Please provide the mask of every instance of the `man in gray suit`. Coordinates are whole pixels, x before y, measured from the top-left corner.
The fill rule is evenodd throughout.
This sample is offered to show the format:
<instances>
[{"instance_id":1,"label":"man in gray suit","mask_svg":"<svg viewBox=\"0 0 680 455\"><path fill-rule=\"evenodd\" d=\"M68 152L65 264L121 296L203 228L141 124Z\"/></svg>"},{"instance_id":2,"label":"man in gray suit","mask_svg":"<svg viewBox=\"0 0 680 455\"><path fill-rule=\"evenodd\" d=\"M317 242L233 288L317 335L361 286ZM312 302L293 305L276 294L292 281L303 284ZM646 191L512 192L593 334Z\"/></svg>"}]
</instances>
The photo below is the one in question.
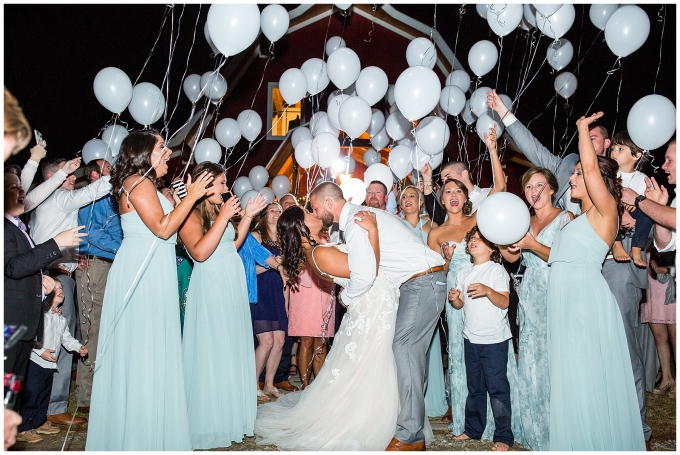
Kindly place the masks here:
<instances>
[{"instance_id":1,"label":"man in gray suit","mask_svg":"<svg viewBox=\"0 0 680 455\"><path fill-rule=\"evenodd\" d=\"M616 299L622 316L635 381L645 441L649 442L653 430L646 422L646 394L644 368L641 351L637 339L637 332L639 328L639 304L642 294L642 289L648 288L647 269L636 267L632 261L624 262L616 262L610 251L603 264L602 273ZM569 177L573 174L575 165L580 159L578 153L572 153L563 158L554 155L534 137L531 133L512 113L505 105L494 89L493 92L487 92L487 105L501 117L507 132L514 141L519 149L533 165L546 168L555 174L559 185L557 206L572 212L576 215L580 214L580 206L571 201L570 192ZM592 124L590 128L590 136L597 155L607 156L607 150L611 144L607 131L604 127ZM630 247L631 236L624 237L622 243L627 252ZM635 222L624 212L624 223L628 219L631 227Z\"/></svg>"}]
</instances>

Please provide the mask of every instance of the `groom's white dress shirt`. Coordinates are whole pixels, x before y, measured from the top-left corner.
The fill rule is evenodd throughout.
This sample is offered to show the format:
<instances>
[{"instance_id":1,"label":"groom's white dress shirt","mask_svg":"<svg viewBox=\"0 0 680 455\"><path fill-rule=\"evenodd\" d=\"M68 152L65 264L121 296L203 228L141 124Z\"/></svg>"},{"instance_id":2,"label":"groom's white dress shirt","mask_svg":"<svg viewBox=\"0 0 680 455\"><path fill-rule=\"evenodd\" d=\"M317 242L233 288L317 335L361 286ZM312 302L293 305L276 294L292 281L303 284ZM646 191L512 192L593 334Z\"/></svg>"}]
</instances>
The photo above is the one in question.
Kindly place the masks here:
<instances>
[{"instance_id":1,"label":"groom's white dress shirt","mask_svg":"<svg viewBox=\"0 0 680 455\"><path fill-rule=\"evenodd\" d=\"M427 270L432 267L443 266L445 262L441 255L427 247L418 236L397 217L381 210L360 206L350 203L346 203L341 212L339 220L339 229L344 232L345 241L349 253L348 257L350 272L350 281L341 294L342 302L348 306L352 301L368 291L376 277L376 263L372 248L369 241L367 231L354 223L354 217L358 211L365 210L375 212L378 224L380 247L380 270L386 274L396 285L401 285L415 274Z\"/></svg>"}]
</instances>

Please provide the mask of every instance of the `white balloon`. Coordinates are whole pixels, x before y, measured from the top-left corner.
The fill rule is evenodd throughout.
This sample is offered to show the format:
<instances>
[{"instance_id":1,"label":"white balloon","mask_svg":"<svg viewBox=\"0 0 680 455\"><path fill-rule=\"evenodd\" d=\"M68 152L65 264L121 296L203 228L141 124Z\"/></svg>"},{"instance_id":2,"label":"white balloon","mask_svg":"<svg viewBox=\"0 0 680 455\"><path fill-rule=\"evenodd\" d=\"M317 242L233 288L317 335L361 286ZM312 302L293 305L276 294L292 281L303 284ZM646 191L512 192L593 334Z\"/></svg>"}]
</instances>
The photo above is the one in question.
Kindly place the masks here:
<instances>
[{"instance_id":1,"label":"white balloon","mask_svg":"<svg viewBox=\"0 0 680 455\"><path fill-rule=\"evenodd\" d=\"M385 126L381 130L370 139L371 145L377 150L381 150L387 146L390 141L390 139L386 131Z\"/></svg>"},{"instance_id":2,"label":"white balloon","mask_svg":"<svg viewBox=\"0 0 680 455\"><path fill-rule=\"evenodd\" d=\"M262 120L258 113L250 109L248 109L241 112L237 117L237 121L241 129L241 134L250 142L254 141L260 133L262 128Z\"/></svg>"},{"instance_id":3,"label":"white balloon","mask_svg":"<svg viewBox=\"0 0 680 455\"><path fill-rule=\"evenodd\" d=\"M470 100L467 100L464 108L461 115L463 119L468 125L476 122L476 116L471 110L470 104Z\"/></svg>"},{"instance_id":4,"label":"white balloon","mask_svg":"<svg viewBox=\"0 0 680 455\"><path fill-rule=\"evenodd\" d=\"M215 45L212 40L209 33L208 24L206 20L204 27L204 35L206 39L206 40L214 54L220 54L220 52Z\"/></svg>"},{"instance_id":5,"label":"white balloon","mask_svg":"<svg viewBox=\"0 0 680 455\"><path fill-rule=\"evenodd\" d=\"M378 67L374 66L370 66L362 69L355 84L357 95L362 98L371 106L372 106L384 97L388 88L388 78L384 71Z\"/></svg>"},{"instance_id":6,"label":"white balloon","mask_svg":"<svg viewBox=\"0 0 680 455\"><path fill-rule=\"evenodd\" d=\"M241 128L236 120L232 118L224 118L217 123L215 130L215 138L223 147L228 148L235 146L241 138Z\"/></svg>"},{"instance_id":7,"label":"white balloon","mask_svg":"<svg viewBox=\"0 0 680 455\"><path fill-rule=\"evenodd\" d=\"M240 199L246 192L253 189L249 179L245 176L241 176L236 179L232 185L231 191Z\"/></svg>"},{"instance_id":8,"label":"white balloon","mask_svg":"<svg viewBox=\"0 0 680 455\"><path fill-rule=\"evenodd\" d=\"M490 128L496 125L496 137L499 138L503 132L504 128L503 124L497 116L498 115L490 116L491 111L480 115L476 122L476 127L477 133L483 143L484 141L483 133L490 134Z\"/></svg>"},{"instance_id":9,"label":"white balloon","mask_svg":"<svg viewBox=\"0 0 680 455\"><path fill-rule=\"evenodd\" d=\"M291 143L294 149L296 149L297 145L303 140L307 139L311 140L313 137L309 128L301 126L294 129L291 136Z\"/></svg>"},{"instance_id":10,"label":"white balloon","mask_svg":"<svg viewBox=\"0 0 680 455\"><path fill-rule=\"evenodd\" d=\"M490 72L496 64L498 59L498 51L493 43L487 40L480 40L472 46L468 54L468 63L473 73L480 77Z\"/></svg>"},{"instance_id":11,"label":"white balloon","mask_svg":"<svg viewBox=\"0 0 680 455\"><path fill-rule=\"evenodd\" d=\"M259 191L266 186L269 179L269 175L266 169L262 166L258 165L259 166L255 166L250 170L248 178L254 190Z\"/></svg>"},{"instance_id":12,"label":"white balloon","mask_svg":"<svg viewBox=\"0 0 680 455\"><path fill-rule=\"evenodd\" d=\"M372 114L371 108L367 102L361 97L355 96L344 101L339 110L339 122L343 131L345 131L350 138L355 139L362 135L370 125Z\"/></svg>"},{"instance_id":13,"label":"white balloon","mask_svg":"<svg viewBox=\"0 0 680 455\"><path fill-rule=\"evenodd\" d=\"M549 17L555 13L560 10L563 4L535 4L531 5L536 9L537 12L546 17Z\"/></svg>"},{"instance_id":14,"label":"white balloon","mask_svg":"<svg viewBox=\"0 0 680 455\"><path fill-rule=\"evenodd\" d=\"M354 172L356 165L356 161L350 156L342 156L335 161L331 167L333 173L338 174L350 174Z\"/></svg>"},{"instance_id":15,"label":"white balloon","mask_svg":"<svg viewBox=\"0 0 680 455\"><path fill-rule=\"evenodd\" d=\"M350 201L350 198L353 204L360 205L365 201L366 193L367 189L366 186L362 180L357 178L351 178L343 181L340 185L345 200Z\"/></svg>"},{"instance_id":16,"label":"white balloon","mask_svg":"<svg viewBox=\"0 0 680 455\"><path fill-rule=\"evenodd\" d=\"M406 177L412 169L411 157L412 149L404 145L398 145L390 151L388 156L389 160L389 166L392 171L400 180Z\"/></svg>"},{"instance_id":17,"label":"white balloon","mask_svg":"<svg viewBox=\"0 0 680 455\"><path fill-rule=\"evenodd\" d=\"M197 74L189 74L185 79L183 83L183 88L184 92L190 101L194 104L203 96L201 93L201 76Z\"/></svg>"},{"instance_id":18,"label":"white balloon","mask_svg":"<svg viewBox=\"0 0 680 455\"><path fill-rule=\"evenodd\" d=\"M389 105L391 105L395 104L395 98L394 94L395 90L395 86L394 84L390 84L389 83L388 88L386 95L386 99Z\"/></svg>"},{"instance_id":19,"label":"white balloon","mask_svg":"<svg viewBox=\"0 0 680 455\"><path fill-rule=\"evenodd\" d=\"M646 150L654 150L664 145L673 135L676 129L676 109L672 102L667 98L660 95L654 94L645 96L636 102L629 112L627 119L627 129L630 136L634 143L639 147Z\"/></svg>"},{"instance_id":20,"label":"white balloon","mask_svg":"<svg viewBox=\"0 0 680 455\"><path fill-rule=\"evenodd\" d=\"M512 109L512 105L513 103L509 96L504 94L499 95L499 96L503 102L504 105L510 110Z\"/></svg>"},{"instance_id":21,"label":"white balloon","mask_svg":"<svg viewBox=\"0 0 680 455\"><path fill-rule=\"evenodd\" d=\"M396 142L400 145L405 145L411 149L415 147L416 145L416 140L412 130L407 135L407 136Z\"/></svg>"},{"instance_id":22,"label":"white balloon","mask_svg":"<svg viewBox=\"0 0 680 455\"><path fill-rule=\"evenodd\" d=\"M344 102L350 98L350 96L345 94L341 94L336 96L329 102L327 109L328 119L333 126L338 129L342 129L339 119L339 112L341 107Z\"/></svg>"},{"instance_id":23,"label":"white balloon","mask_svg":"<svg viewBox=\"0 0 680 455\"><path fill-rule=\"evenodd\" d=\"M507 245L515 243L525 236L529 229L530 225L530 216L529 211L524 201L513 193L505 192L491 194L481 203L477 211L477 224L482 235L491 242L500 245Z\"/></svg>"},{"instance_id":24,"label":"white balloon","mask_svg":"<svg viewBox=\"0 0 680 455\"><path fill-rule=\"evenodd\" d=\"M355 86L356 82L353 83L345 89L342 90L343 93L352 97L355 96L357 96L356 88Z\"/></svg>"},{"instance_id":25,"label":"white balloon","mask_svg":"<svg viewBox=\"0 0 680 455\"><path fill-rule=\"evenodd\" d=\"M433 70L423 66L416 66L408 68L402 72L395 84L395 101L405 118L411 121L417 120L432 112L438 103L441 92L441 82Z\"/></svg>"},{"instance_id":26,"label":"white balloon","mask_svg":"<svg viewBox=\"0 0 680 455\"><path fill-rule=\"evenodd\" d=\"M271 42L275 42L285 35L289 26L289 14L283 6L276 4L270 4L263 9L260 16L260 25L262 32Z\"/></svg>"},{"instance_id":27,"label":"white balloon","mask_svg":"<svg viewBox=\"0 0 680 455\"><path fill-rule=\"evenodd\" d=\"M302 70L295 68L290 68L281 75L279 82L279 88L281 95L286 103L290 105L294 105L304 97L307 92L307 79L305 74Z\"/></svg>"},{"instance_id":28,"label":"white balloon","mask_svg":"<svg viewBox=\"0 0 680 455\"><path fill-rule=\"evenodd\" d=\"M559 95L566 99L572 96L576 90L578 85L576 76L572 73L568 72L561 72L555 79L554 85L555 89Z\"/></svg>"},{"instance_id":29,"label":"white balloon","mask_svg":"<svg viewBox=\"0 0 680 455\"><path fill-rule=\"evenodd\" d=\"M536 9L533 5L529 4L524 4L523 6L524 16L525 20L533 27L536 27L536 13L537 13Z\"/></svg>"},{"instance_id":30,"label":"white balloon","mask_svg":"<svg viewBox=\"0 0 680 455\"><path fill-rule=\"evenodd\" d=\"M395 103L391 105L388 111L388 114L392 114L399 111L398 105Z\"/></svg>"},{"instance_id":31,"label":"white balloon","mask_svg":"<svg viewBox=\"0 0 680 455\"><path fill-rule=\"evenodd\" d=\"M222 151L219 143L215 140L211 138L203 138L195 145L194 156L197 164L208 161L209 162L217 164L221 160Z\"/></svg>"},{"instance_id":32,"label":"white balloon","mask_svg":"<svg viewBox=\"0 0 680 455\"><path fill-rule=\"evenodd\" d=\"M346 10L350 8L351 6L351 4L334 4L336 7L342 10Z\"/></svg>"},{"instance_id":33,"label":"white balloon","mask_svg":"<svg viewBox=\"0 0 680 455\"><path fill-rule=\"evenodd\" d=\"M227 57L234 56L247 48L254 42L258 35L260 30L260 14L258 6L253 3L251 4L212 4L209 10L207 18L207 24L210 37L218 50Z\"/></svg>"},{"instance_id":34,"label":"white balloon","mask_svg":"<svg viewBox=\"0 0 680 455\"><path fill-rule=\"evenodd\" d=\"M278 175L272 179L272 188L275 195L278 199L282 198L285 195L289 193L291 185L289 178L285 175Z\"/></svg>"},{"instance_id":35,"label":"white balloon","mask_svg":"<svg viewBox=\"0 0 680 455\"><path fill-rule=\"evenodd\" d=\"M602 30L605 30L606 23L613 13L619 8L620 4L592 4L589 11L589 16L592 23L598 28Z\"/></svg>"},{"instance_id":36,"label":"white balloon","mask_svg":"<svg viewBox=\"0 0 680 455\"><path fill-rule=\"evenodd\" d=\"M371 122L367 130L367 132L371 138L381 130L385 124L385 117L382 111L376 108L372 108Z\"/></svg>"},{"instance_id":37,"label":"white balloon","mask_svg":"<svg viewBox=\"0 0 680 455\"><path fill-rule=\"evenodd\" d=\"M469 77L468 73L462 70L455 70L448 75L446 79L445 86L456 86L460 88L463 93L465 93L469 90L471 82L470 75Z\"/></svg>"},{"instance_id":38,"label":"white balloon","mask_svg":"<svg viewBox=\"0 0 680 455\"><path fill-rule=\"evenodd\" d=\"M249 200L253 200L257 197L258 193L258 191L254 190L249 190L244 193L239 199L240 199L240 204L242 209L245 209Z\"/></svg>"},{"instance_id":39,"label":"white balloon","mask_svg":"<svg viewBox=\"0 0 680 455\"><path fill-rule=\"evenodd\" d=\"M571 4L564 4L558 11L548 16L541 14L540 11L536 13L537 26L544 34L553 39L558 39L566 34L573 24L575 17L575 7Z\"/></svg>"},{"instance_id":40,"label":"white balloon","mask_svg":"<svg viewBox=\"0 0 680 455\"><path fill-rule=\"evenodd\" d=\"M523 6L520 4L492 4L488 6L487 15L487 22L494 33L501 37L505 36L515 30L520 23L523 17Z\"/></svg>"},{"instance_id":41,"label":"white balloon","mask_svg":"<svg viewBox=\"0 0 680 455\"><path fill-rule=\"evenodd\" d=\"M317 94L326 88L330 82L327 72L327 65L323 60L316 58L311 58L304 62L300 69L305 75L307 82L307 90L311 96Z\"/></svg>"},{"instance_id":42,"label":"white balloon","mask_svg":"<svg viewBox=\"0 0 680 455\"><path fill-rule=\"evenodd\" d=\"M112 156L112 152L104 141L100 139L91 139L83 145L82 154L83 163L87 164L92 161L102 159L111 160Z\"/></svg>"},{"instance_id":43,"label":"white balloon","mask_svg":"<svg viewBox=\"0 0 680 455\"><path fill-rule=\"evenodd\" d=\"M264 196L266 204L270 204L270 203L274 202L275 192L274 194L273 190L268 187L263 187L257 192L263 196Z\"/></svg>"},{"instance_id":44,"label":"white balloon","mask_svg":"<svg viewBox=\"0 0 680 455\"><path fill-rule=\"evenodd\" d=\"M315 162L311 152L312 139L304 139L298 143L294 153L295 159L299 166L305 169L309 168L315 164Z\"/></svg>"},{"instance_id":45,"label":"white balloon","mask_svg":"<svg viewBox=\"0 0 680 455\"><path fill-rule=\"evenodd\" d=\"M390 137L396 141L403 139L410 132L413 127L412 123L407 119L405 118L401 112L397 111L388 116L385 122L385 128L387 133Z\"/></svg>"},{"instance_id":46,"label":"white balloon","mask_svg":"<svg viewBox=\"0 0 680 455\"><path fill-rule=\"evenodd\" d=\"M313 137L315 134L315 130L317 129L319 120L323 117L327 116L327 113L323 111L319 111L315 113L314 113L311 118L309 124L309 128L312 133Z\"/></svg>"},{"instance_id":47,"label":"white balloon","mask_svg":"<svg viewBox=\"0 0 680 455\"><path fill-rule=\"evenodd\" d=\"M312 151L312 156L314 160L319 166L321 168L325 169L331 166L338 157L340 153L340 144L337 137L330 133L321 133L313 139L311 147Z\"/></svg>"},{"instance_id":48,"label":"white balloon","mask_svg":"<svg viewBox=\"0 0 680 455\"><path fill-rule=\"evenodd\" d=\"M105 129L102 135L102 139L109 149L110 149L112 157L117 156L120 150L121 144L124 139L129 135L129 133L126 128L121 125L112 125Z\"/></svg>"},{"instance_id":49,"label":"white balloon","mask_svg":"<svg viewBox=\"0 0 680 455\"><path fill-rule=\"evenodd\" d=\"M330 56L337 49L346 47L346 42L341 37L337 36L332 36L334 37L329 38L325 46L326 55Z\"/></svg>"},{"instance_id":50,"label":"white balloon","mask_svg":"<svg viewBox=\"0 0 680 455\"><path fill-rule=\"evenodd\" d=\"M201 88L205 96L212 100L218 100L226 94L227 90L227 83L225 78L218 71L207 71L201 77Z\"/></svg>"},{"instance_id":51,"label":"white balloon","mask_svg":"<svg viewBox=\"0 0 680 455\"><path fill-rule=\"evenodd\" d=\"M392 187L393 181L392 172L389 167L381 163L377 163L372 165L367 168L364 174L364 182L366 189L372 181L379 181L383 183L388 189Z\"/></svg>"},{"instance_id":52,"label":"white balloon","mask_svg":"<svg viewBox=\"0 0 680 455\"><path fill-rule=\"evenodd\" d=\"M436 63L437 57L436 49L434 43L428 39L423 37L419 37L412 39L407 48L406 55L407 62L410 67L417 66L424 66L430 69L433 69Z\"/></svg>"},{"instance_id":53,"label":"white balloon","mask_svg":"<svg viewBox=\"0 0 680 455\"><path fill-rule=\"evenodd\" d=\"M120 114L127 108L131 101L133 94L133 88L130 80L126 73L119 69L114 67L108 67L99 71L95 77L93 85L94 92L97 99L104 107L113 113Z\"/></svg>"},{"instance_id":54,"label":"white balloon","mask_svg":"<svg viewBox=\"0 0 680 455\"><path fill-rule=\"evenodd\" d=\"M344 89L348 87L357 80L361 69L359 56L350 48L342 47L330 54L327 61L328 75L330 79L338 89Z\"/></svg>"},{"instance_id":55,"label":"white balloon","mask_svg":"<svg viewBox=\"0 0 680 455\"><path fill-rule=\"evenodd\" d=\"M165 110L165 98L159 88L151 83L143 82L136 85L133 89L132 99L128 107L129 112L135 121L142 125L148 126L156 122L163 114Z\"/></svg>"},{"instance_id":56,"label":"white balloon","mask_svg":"<svg viewBox=\"0 0 680 455\"><path fill-rule=\"evenodd\" d=\"M381 154L376 151L376 150L372 148L367 148L363 155L363 159L364 163L367 167L371 165L376 163L380 163L382 161Z\"/></svg>"},{"instance_id":57,"label":"white balloon","mask_svg":"<svg viewBox=\"0 0 680 455\"><path fill-rule=\"evenodd\" d=\"M425 164L430 164L433 170L438 167L442 163L444 155L443 151L438 154L431 156L426 154L416 145L413 149L411 156L411 160L413 169L420 172Z\"/></svg>"},{"instance_id":58,"label":"white balloon","mask_svg":"<svg viewBox=\"0 0 680 455\"><path fill-rule=\"evenodd\" d=\"M555 41L548 46L547 51L547 58L548 62L555 70L559 71L566 67L570 62L573 56L574 49L572 44L566 39L562 38L562 39Z\"/></svg>"},{"instance_id":59,"label":"white balloon","mask_svg":"<svg viewBox=\"0 0 680 455\"><path fill-rule=\"evenodd\" d=\"M608 20L605 27L605 39L610 50L618 57L626 57L640 48L645 42L649 35L650 27L650 23L649 18L644 10L635 5L625 5L614 11Z\"/></svg>"},{"instance_id":60,"label":"white balloon","mask_svg":"<svg viewBox=\"0 0 680 455\"><path fill-rule=\"evenodd\" d=\"M521 28L526 31L530 31L534 26L527 20L525 15L524 15L521 20L520 25ZM527 5L525 3L524 7L526 8ZM535 22L535 18L534 16L534 20Z\"/></svg>"},{"instance_id":61,"label":"white balloon","mask_svg":"<svg viewBox=\"0 0 680 455\"><path fill-rule=\"evenodd\" d=\"M314 127L311 131L313 136L316 137L320 134L327 133L331 134L337 138L339 134L340 130L330 123L330 116L326 115L319 118Z\"/></svg>"},{"instance_id":62,"label":"white balloon","mask_svg":"<svg viewBox=\"0 0 680 455\"><path fill-rule=\"evenodd\" d=\"M441 152L447 146L450 136L450 130L447 124L441 117L431 116L420 121L416 130L415 137L418 145L423 152L429 155L433 156Z\"/></svg>"},{"instance_id":63,"label":"white balloon","mask_svg":"<svg viewBox=\"0 0 680 455\"><path fill-rule=\"evenodd\" d=\"M482 19L487 19L487 14L488 8L491 4L477 4L476 6L476 10L480 17L484 18Z\"/></svg>"},{"instance_id":64,"label":"white balloon","mask_svg":"<svg viewBox=\"0 0 680 455\"><path fill-rule=\"evenodd\" d=\"M488 87L481 87L474 91L470 98L470 107L473 113L478 117L484 113L487 113L491 111L487 104L487 96L486 92L490 92L493 90Z\"/></svg>"}]
</instances>

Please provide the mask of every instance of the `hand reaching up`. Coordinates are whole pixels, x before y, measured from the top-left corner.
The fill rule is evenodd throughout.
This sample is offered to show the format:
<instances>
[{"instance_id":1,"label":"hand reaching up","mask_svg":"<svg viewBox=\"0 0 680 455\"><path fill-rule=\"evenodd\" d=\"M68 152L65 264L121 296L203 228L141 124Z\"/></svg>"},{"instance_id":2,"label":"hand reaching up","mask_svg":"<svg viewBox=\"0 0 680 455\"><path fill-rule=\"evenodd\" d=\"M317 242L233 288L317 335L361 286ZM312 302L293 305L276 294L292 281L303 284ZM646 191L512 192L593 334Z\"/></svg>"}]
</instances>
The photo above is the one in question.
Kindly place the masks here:
<instances>
[{"instance_id":1,"label":"hand reaching up","mask_svg":"<svg viewBox=\"0 0 680 455\"><path fill-rule=\"evenodd\" d=\"M262 194L258 193L256 197L248 200L245 209L245 216L253 217L268 205L265 197Z\"/></svg>"},{"instance_id":2,"label":"hand reaching up","mask_svg":"<svg viewBox=\"0 0 680 455\"><path fill-rule=\"evenodd\" d=\"M65 162L61 169L67 174L67 175L72 173L77 169L80 167L81 161L81 157L78 157L66 162Z\"/></svg>"},{"instance_id":3,"label":"hand reaching up","mask_svg":"<svg viewBox=\"0 0 680 455\"><path fill-rule=\"evenodd\" d=\"M207 189L207 185L215 178L206 171L204 171L197 179L195 182L192 182L190 175L187 175L187 194L186 198L187 198L195 202L202 198L203 196L210 195L209 192L214 191L212 187Z\"/></svg>"},{"instance_id":4,"label":"hand reaching up","mask_svg":"<svg viewBox=\"0 0 680 455\"><path fill-rule=\"evenodd\" d=\"M486 146L488 147L490 151L496 151L496 146L497 136L496 129L497 125L495 122L493 126L489 128L490 132L489 134L485 133L483 135Z\"/></svg>"},{"instance_id":5,"label":"hand reaching up","mask_svg":"<svg viewBox=\"0 0 680 455\"><path fill-rule=\"evenodd\" d=\"M509 111L508 107L504 105L503 101L497 93L495 89L490 92L486 92L487 96L487 105L503 119L507 115Z\"/></svg>"}]
</instances>

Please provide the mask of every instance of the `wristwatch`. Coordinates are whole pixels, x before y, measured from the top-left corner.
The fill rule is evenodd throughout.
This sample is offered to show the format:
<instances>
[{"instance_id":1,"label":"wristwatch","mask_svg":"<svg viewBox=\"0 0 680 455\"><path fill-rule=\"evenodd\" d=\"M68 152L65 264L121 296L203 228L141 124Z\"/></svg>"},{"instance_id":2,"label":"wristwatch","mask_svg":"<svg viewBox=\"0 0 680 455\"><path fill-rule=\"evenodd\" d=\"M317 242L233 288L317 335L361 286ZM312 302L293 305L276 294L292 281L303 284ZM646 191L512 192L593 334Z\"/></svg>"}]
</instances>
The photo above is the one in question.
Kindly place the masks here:
<instances>
[{"instance_id":1,"label":"wristwatch","mask_svg":"<svg viewBox=\"0 0 680 455\"><path fill-rule=\"evenodd\" d=\"M634 202L635 207L639 209L639 203L647 198L646 197L645 195L638 195L635 199L635 204Z\"/></svg>"}]
</instances>

